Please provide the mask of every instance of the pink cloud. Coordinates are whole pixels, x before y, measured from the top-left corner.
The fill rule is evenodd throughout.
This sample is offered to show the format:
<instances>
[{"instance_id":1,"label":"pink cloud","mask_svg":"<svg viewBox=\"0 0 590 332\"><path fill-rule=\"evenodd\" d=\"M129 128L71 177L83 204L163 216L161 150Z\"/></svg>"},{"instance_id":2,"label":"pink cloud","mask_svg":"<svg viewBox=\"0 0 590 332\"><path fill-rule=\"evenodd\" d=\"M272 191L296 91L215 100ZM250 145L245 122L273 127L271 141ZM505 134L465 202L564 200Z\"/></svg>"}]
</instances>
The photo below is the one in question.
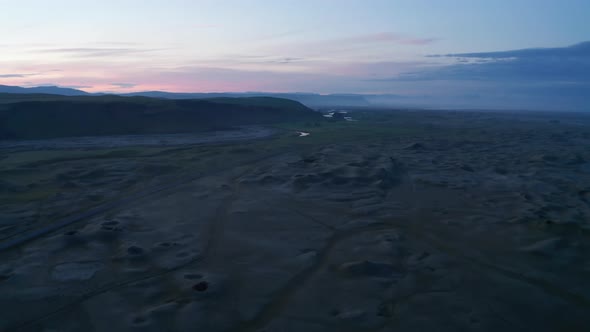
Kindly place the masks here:
<instances>
[{"instance_id":1,"label":"pink cloud","mask_svg":"<svg viewBox=\"0 0 590 332\"><path fill-rule=\"evenodd\" d=\"M425 38L419 39L421 38L416 38L412 39L411 38L407 39L404 39L400 41L401 44L412 45L423 45L430 44L439 40L438 38Z\"/></svg>"},{"instance_id":2,"label":"pink cloud","mask_svg":"<svg viewBox=\"0 0 590 332\"><path fill-rule=\"evenodd\" d=\"M151 62L151 58L140 58L133 64L126 61L109 61L101 59L96 61L56 62L44 65L25 63L7 68L5 73L37 73L23 78L17 76L0 78L0 84L34 86L48 83L61 86L75 86L89 92L124 92L156 90L184 92L261 91L275 92L304 91L327 93L336 92L349 92L376 91L383 88L383 84L369 80L394 77L403 72L410 71L425 64L417 62L331 60L313 59L308 60L291 57L283 57L266 56L244 63L237 56L226 60L219 58L214 62L206 61L188 66L157 66ZM373 38L381 40L392 37L384 35Z\"/></svg>"},{"instance_id":3,"label":"pink cloud","mask_svg":"<svg viewBox=\"0 0 590 332\"><path fill-rule=\"evenodd\" d=\"M395 43L407 45L423 45L432 43L438 40L435 38L413 38L405 36L400 34L389 32L383 32L379 33L361 35L342 39L338 42L361 43Z\"/></svg>"},{"instance_id":4,"label":"pink cloud","mask_svg":"<svg viewBox=\"0 0 590 332\"><path fill-rule=\"evenodd\" d=\"M270 44L259 51L274 55L281 54L291 57L300 57L308 59L320 59L338 61L349 59L357 59L383 57L385 53L391 55L408 53L412 51L410 46L419 46L428 45L437 41L437 38L419 38L391 32L380 32L369 34L357 35L341 38L322 40L276 44Z\"/></svg>"}]
</instances>

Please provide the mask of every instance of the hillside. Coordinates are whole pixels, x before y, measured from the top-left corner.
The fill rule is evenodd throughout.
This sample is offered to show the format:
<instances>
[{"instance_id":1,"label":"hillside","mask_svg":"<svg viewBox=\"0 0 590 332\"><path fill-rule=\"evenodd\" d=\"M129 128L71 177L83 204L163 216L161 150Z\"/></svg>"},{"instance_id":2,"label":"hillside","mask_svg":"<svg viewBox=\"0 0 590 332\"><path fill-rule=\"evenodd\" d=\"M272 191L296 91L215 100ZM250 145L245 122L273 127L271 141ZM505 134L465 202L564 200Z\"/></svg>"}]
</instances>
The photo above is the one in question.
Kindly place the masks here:
<instances>
[{"instance_id":1,"label":"hillside","mask_svg":"<svg viewBox=\"0 0 590 332\"><path fill-rule=\"evenodd\" d=\"M43 86L26 88L17 86L0 85L0 93L26 94L53 94L69 96L75 96L88 95L88 93L80 90L69 88L60 87L54 86Z\"/></svg>"},{"instance_id":2,"label":"hillside","mask_svg":"<svg viewBox=\"0 0 590 332\"><path fill-rule=\"evenodd\" d=\"M315 93L282 93L260 92L230 92L208 93L181 93L158 91L144 91L122 94L119 96L134 97L143 97L173 99L202 99L225 98L267 97L281 98L293 100L301 103L308 107L316 108L327 107L357 107L370 106L371 104L367 99L368 96L355 94L328 94L324 95ZM13 99L21 98L25 95L35 95L34 98L55 99L55 95L66 96L101 96L105 94L93 94L80 90L54 86L44 86L27 88L15 86L0 85L0 93L14 94ZM47 95L51 95L54 97L42 96L43 94Z\"/></svg>"},{"instance_id":3,"label":"hillside","mask_svg":"<svg viewBox=\"0 0 590 332\"><path fill-rule=\"evenodd\" d=\"M354 107L371 106L364 95L346 94L331 94L323 95L312 93L274 93L256 92L234 93L174 93L158 91L148 91L146 92L138 92L126 94L128 96L142 96L173 99L198 99L248 97L271 97L288 99L300 102L308 107L316 108L325 107Z\"/></svg>"},{"instance_id":4,"label":"hillside","mask_svg":"<svg viewBox=\"0 0 590 332\"><path fill-rule=\"evenodd\" d=\"M44 95L27 96L23 94L18 98L13 95L0 95L0 139L29 139L80 136L180 133L211 130L241 125L266 124L293 121L323 120L321 115L295 101L276 98L219 98L208 100L173 100L142 97L100 96L78 97L71 97Z\"/></svg>"}]
</instances>

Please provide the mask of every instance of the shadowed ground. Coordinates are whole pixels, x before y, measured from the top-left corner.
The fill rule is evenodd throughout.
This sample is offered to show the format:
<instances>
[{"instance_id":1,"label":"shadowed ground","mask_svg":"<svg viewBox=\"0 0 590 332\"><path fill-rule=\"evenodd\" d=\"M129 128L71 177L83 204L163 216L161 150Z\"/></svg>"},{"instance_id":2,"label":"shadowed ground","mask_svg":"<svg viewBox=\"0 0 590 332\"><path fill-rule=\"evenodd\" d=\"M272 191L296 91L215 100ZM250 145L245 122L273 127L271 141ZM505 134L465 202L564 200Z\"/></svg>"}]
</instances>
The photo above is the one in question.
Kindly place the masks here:
<instances>
[{"instance_id":1,"label":"shadowed ground","mask_svg":"<svg viewBox=\"0 0 590 332\"><path fill-rule=\"evenodd\" d=\"M358 112L352 113L357 122L305 123L279 126L284 133L263 141L218 144L214 146L171 146L52 151L2 150L0 176L1 213L0 244L79 215L79 220L33 240L0 252L0 330L5 331L392 331L587 331L590 325L589 248L590 184L590 118L582 114L457 112ZM84 218L87 210L103 206L100 212ZM310 136L298 137L297 131L309 132Z\"/></svg>"}]
</instances>

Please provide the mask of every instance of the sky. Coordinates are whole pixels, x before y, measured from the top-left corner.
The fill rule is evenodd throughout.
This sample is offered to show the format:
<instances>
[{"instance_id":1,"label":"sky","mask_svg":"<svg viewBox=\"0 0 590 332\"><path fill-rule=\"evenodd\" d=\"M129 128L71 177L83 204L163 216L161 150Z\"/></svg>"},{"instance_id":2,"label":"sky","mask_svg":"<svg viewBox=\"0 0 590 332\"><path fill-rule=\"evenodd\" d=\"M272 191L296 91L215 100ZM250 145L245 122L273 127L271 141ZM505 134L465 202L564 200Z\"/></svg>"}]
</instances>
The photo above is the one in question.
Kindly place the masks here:
<instances>
[{"instance_id":1,"label":"sky","mask_svg":"<svg viewBox=\"0 0 590 332\"><path fill-rule=\"evenodd\" d=\"M158 90L180 92L239 92L244 91L391 94L409 103L422 101L452 105L501 107L502 103L525 108L546 105L568 108L587 108L590 100L590 43L590 0L288 0L103 0L99 1L37 0L0 0L0 84L26 86L53 85L76 88L91 92L123 92Z\"/></svg>"}]
</instances>

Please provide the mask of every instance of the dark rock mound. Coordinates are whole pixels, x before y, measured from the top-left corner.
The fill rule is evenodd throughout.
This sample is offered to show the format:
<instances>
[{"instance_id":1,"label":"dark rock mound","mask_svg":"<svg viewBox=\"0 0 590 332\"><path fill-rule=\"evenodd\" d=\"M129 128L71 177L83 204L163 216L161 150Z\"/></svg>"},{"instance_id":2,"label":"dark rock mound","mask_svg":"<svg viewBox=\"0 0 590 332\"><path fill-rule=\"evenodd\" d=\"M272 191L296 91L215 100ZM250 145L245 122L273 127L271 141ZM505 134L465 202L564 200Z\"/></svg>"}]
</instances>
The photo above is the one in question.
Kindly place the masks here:
<instances>
[{"instance_id":1,"label":"dark rock mound","mask_svg":"<svg viewBox=\"0 0 590 332\"><path fill-rule=\"evenodd\" d=\"M209 283L206 281L202 281L196 284L192 287L193 289L194 290L198 292L202 292L206 291L209 287Z\"/></svg>"},{"instance_id":2,"label":"dark rock mound","mask_svg":"<svg viewBox=\"0 0 590 332\"><path fill-rule=\"evenodd\" d=\"M405 147L404 148L404 149L409 150L422 150L426 149L425 145L421 143L417 142L410 144Z\"/></svg>"},{"instance_id":3,"label":"dark rock mound","mask_svg":"<svg viewBox=\"0 0 590 332\"><path fill-rule=\"evenodd\" d=\"M131 246L127 248L127 253L132 256L139 256L144 254L145 252L146 251L142 248L137 246Z\"/></svg>"}]
</instances>

